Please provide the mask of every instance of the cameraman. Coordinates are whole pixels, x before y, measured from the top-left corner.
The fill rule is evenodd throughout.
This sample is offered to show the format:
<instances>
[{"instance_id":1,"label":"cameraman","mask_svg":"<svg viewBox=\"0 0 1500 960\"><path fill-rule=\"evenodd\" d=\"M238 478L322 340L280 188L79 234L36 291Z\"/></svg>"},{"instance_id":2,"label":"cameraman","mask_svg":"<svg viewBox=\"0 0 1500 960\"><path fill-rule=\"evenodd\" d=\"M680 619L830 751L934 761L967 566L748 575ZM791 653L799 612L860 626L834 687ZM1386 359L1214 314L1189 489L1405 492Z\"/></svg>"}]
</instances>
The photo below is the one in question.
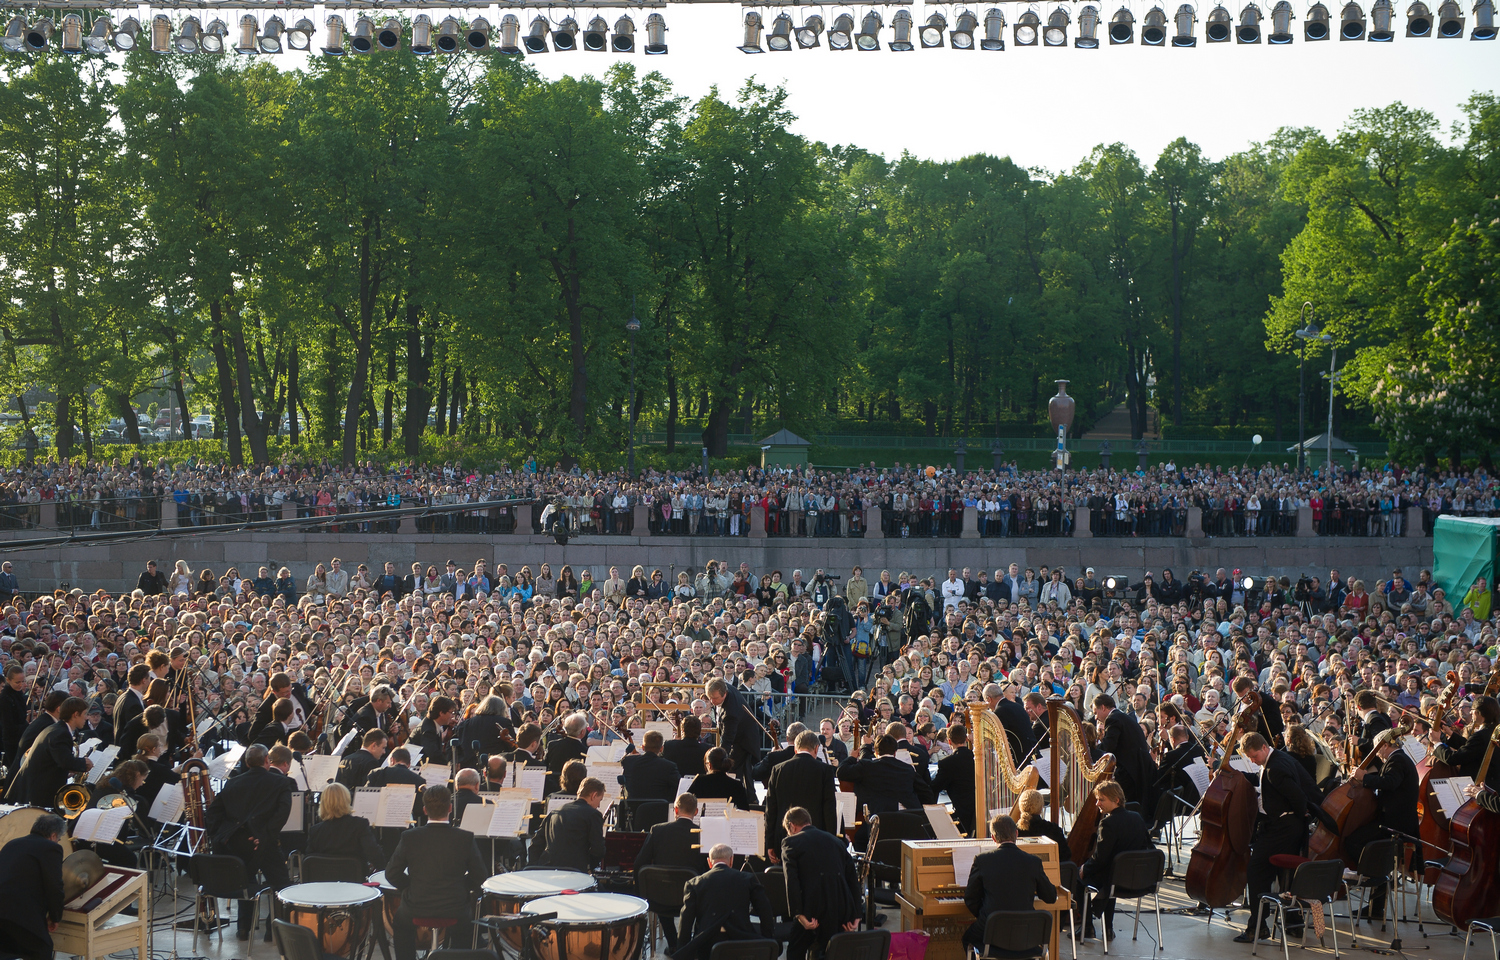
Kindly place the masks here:
<instances>
[{"instance_id":1,"label":"cameraman","mask_svg":"<svg viewBox=\"0 0 1500 960\"><path fill-rule=\"evenodd\" d=\"M837 683L844 692L851 692L858 687L854 682L855 670L854 656L849 641L854 631L854 621L842 597L835 596L829 599L827 608L824 612L823 637L824 653L824 671L835 665L841 674L837 681L831 682L830 687Z\"/></svg>"},{"instance_id":2,"label":"cameraman","mask_svg":"<svg viewBox=\"0 0 1500 960\"><path fill-rule=\"evenodd\" d=\"M815 573L812 587L810 591L811 599L818 609L823 610L833 595L833 585L830 581L840 579L836 576L827 575L824 570L820 568Z\"/></svg>"}]
</instances>

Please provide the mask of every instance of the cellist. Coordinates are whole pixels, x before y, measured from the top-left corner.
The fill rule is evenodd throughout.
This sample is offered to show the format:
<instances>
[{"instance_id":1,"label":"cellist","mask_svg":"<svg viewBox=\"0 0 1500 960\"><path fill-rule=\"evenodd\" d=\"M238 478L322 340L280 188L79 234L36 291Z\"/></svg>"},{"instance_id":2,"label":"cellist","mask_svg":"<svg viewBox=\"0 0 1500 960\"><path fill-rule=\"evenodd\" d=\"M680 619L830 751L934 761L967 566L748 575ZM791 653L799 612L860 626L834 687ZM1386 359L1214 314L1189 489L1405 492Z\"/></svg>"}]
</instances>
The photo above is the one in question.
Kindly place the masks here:
<instances>
[{"instance_id":1,"label":"cellist","mask_svg":"<svg viewBox=\"0 0 1500 960\"><path fill-rule=\"evenodd\" d=\"M1260 790L1260 811L1247 868L1248 897L1246 902L1251 906L1246 930L1234 940L1240 944L1270 937L1264 921L1257 932L1257 908L1261 896L1269 893L1279 871L1271 865L1271 857L1280 854L1302 854L1308 838L1308 815L1311 808L1321 801L1311 777L1300 763L1289 753L1273 749L1260 733L1247 733L1240 739L1240 752L1261 767L1259 775L1248 775L1258 782ZM1287 922L1288 935L1300 935L1300 915L1289 915Z\"/></svg>"},{"instance_id":2,"label":"cellist","mask_svg":"<svg viewBox=\"0 0 1500 960\"><path fill-rule=\"evenodd\" d=\"M1358 734L1358 753L1360 757L1368 756L1375 744L1375 740L1381 733L1392 729L1394 725L1390 717L1380 710L1380 700L1373 691L1366 689L1356 693L1354 704L1360 718ZM1351 763L1358 763L1357 759L1350 757Z\"/></svg>"},{"instance_id":3,"label":"cellist","mask_svg":"<svg viewBox=\"0 0 1500 960\"><path fill-rule=\"evenodd\" d=\"M1400 748L1401 734L1392 728L1379 733L1374 740L1374 750L1382 765L1380 772L1368 772L1363 775L1363 785L1375 793L1379 812L1378 818L1355 829L1343 839L1346 860L1357 863L1363 849L1370 842L1392 835L1400 843L1419 836L1420 824L1417 807L1419 796L1419 776L1415 764L1407 753ZM1387 884L1382 884L1371 891L1369 903L1355 918L1365 920L1383 916L1386 902ZM1358 875L1346 869L1345 878L1351 880Z\"/></svg>"},{"instance_id":4,"label":"cellist","mask_svg":"<svg viewBox=\"0 0 1500 960\"><path fill-rule=\"evenodd\" d=\"M1470 728L1463 734L1456 733L1434 747L1432 753L1435 760L1451 767L1461 776L1476 778L1490 738L1500 718L1500 702L1489 696L1480 696L1474 703L1475 722L1482 725Z\"/></svg>"}]
</instances>

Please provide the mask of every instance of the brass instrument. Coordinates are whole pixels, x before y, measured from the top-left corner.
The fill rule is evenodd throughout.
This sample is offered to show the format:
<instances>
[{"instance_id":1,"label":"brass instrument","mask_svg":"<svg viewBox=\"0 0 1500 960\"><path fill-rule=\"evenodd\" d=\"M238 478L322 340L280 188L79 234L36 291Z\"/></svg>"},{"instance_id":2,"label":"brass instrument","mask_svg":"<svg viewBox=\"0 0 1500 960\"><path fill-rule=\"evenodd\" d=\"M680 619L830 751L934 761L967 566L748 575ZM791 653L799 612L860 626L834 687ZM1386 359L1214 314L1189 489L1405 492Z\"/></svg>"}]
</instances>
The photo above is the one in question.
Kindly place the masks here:
<instances>
[{"instance_id":1,"label":"brass instrument","mask_svg":"<svg viewBox=\"0 0 1500 960\"><path fill-rule=\"evenodd\" d=\"M183 764L181 769L182 777L181 786L184 791L185 803L185 822L198 831L193 841L193 852L203 852L208 844L205 830L207 809L214 796L207 763L200 759L192 759Z\"/></svg>"},{"instance_id":2,"label":"brass instrument","mask_svg":"<svg viewBox=\"0 0 1500 960\"><path fill-rule=\"evenodd\" d=\"M110 809L123 806L129 808L134 814L138 802L124 794L113 793L101 796L94 802L93 806L98 809Z\"/></svg>"},{"instance_id":3,"label":"brass instrument","mask_svg":"<svg viewBox=\"0 0 1500 960\"><path fill-rule=\"evenodd\" d=\"M54 805L61 813L64 818L70 820L75 819L91 806L92 800L92 791L87 783L69 783L60 789L54 798Z\"/></svg>"},{"instance_id":4,"label":"brass instrument","mask_svg":"<svg viewBox=\"0 0 1500 960\"><path fill-rule=\"evenodd\" d=\"M1027 789L1036 789L1041 777L1035 767L1030 765L1018 771L1008 737L995 712L984 702L969 702L968 709L975 768L975 817L977 838L988 837L988 821L1001 810L1019 820L1019 795Z\"/></svg>"}]
</instances>

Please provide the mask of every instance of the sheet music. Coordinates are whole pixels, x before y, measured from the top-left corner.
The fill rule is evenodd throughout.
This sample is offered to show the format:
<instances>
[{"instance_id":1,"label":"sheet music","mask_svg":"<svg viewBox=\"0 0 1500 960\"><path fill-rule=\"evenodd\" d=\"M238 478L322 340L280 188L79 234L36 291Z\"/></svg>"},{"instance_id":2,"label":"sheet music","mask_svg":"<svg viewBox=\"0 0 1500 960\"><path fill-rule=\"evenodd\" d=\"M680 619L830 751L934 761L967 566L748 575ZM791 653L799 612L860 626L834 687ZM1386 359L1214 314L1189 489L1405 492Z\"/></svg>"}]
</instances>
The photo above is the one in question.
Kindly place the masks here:
<instances>
[{"instance_id":1,"label":"sheet music","mask_svg":"<svg viewBox=\"0 0 1500 960\"><path fill-rule=\"evenodd\" d=\"M88 758L93 764L87 775L87 781L90 785L99 783L115 760L119 752L120 747L116 744L92 752Z\"/></svg>"},{"instance_id":2,"label":"sheet music","mask_svg":"<svg viewBox=\"0 0 1500 960\"><path fill-rule=\"evenodd\" d=\"M1211 780L1211 774L1203 757L1196 757L1184 768L1184 772L1188 775L1196 787L1201 797L1208 790Z\"/></svg>"},{"instance_id":3,"label":"sheet music","mask_svg":"<svg viewBox=\"0 0 1500 960\"><path fill-rule=\"evenodd\" d=\"M1446 779L1434 779L1430 781L1434 793L1437 798L1445 816L1451 818L1464 803L1468 799L1464 794L1465 789L1474 783L1471 777L1454 777Z\"/></svg>"},{"instance_id":4,"label":"sheet music","mask_svg":"<svg viewBox=\"0 0 1500 960\"><path fill-rule=\"evenodd\" d=\"M381 788L375 787L358 787L354 792L352 813L367 820L373 826L377 825L381 811Z\"/></svg>"},{"instance_id":5,"label":"sheet music","mask_svg":"<svg viewBox=\"0 0 1500 960\"><path fill-rule=\"evenodd\" d=\"M677 790L679 796L685 793L689 793L691 785L695 777L690 775L680 778Z\"/></svg>"},{"instance_id":6,"label":"sheet music","mask_svg":"<svg viewBox=\"0 0 1500 960\"><path fill-rule=\"evenodd\" d=\"M695 822L699 822L706 817L722 817L726 815L726 811L732 809L732 802L727 800L710 800L699 802L698 814L694 817Z\"/></svg>"},{"instance_id":7,"label":"sheet music","mask_svg":"<svg viewBox=\"0 0 1500 960\"><path fill-rule=\"evenodd\" d=\"M605 786L605 796L617 798L621 795L620 777L624 774L622 764L609 762L597 763L590 761L587 765L588 776L599 778Z\"/></svg>"},{"instance_id":8,"label":"sheet music","mask_svg":"<svg viewBox=\"0 0 1500 960\"><path fill-rule=\"evenodd\" d=\"M591 746L587 748L587 752L585 760L587 766L591 767L598 763L605 763L610 762L610 745L605 745Z\"/></svg>"},{"instance_id":9,"label":"sheet music","mask_svg":"<svg viewBox=\"0 0 1500 960\"><path fill-rule=\"evenodd\" d=\"M854 826L858 819L857 810L857 795L852 792L839 791L835 793L838 813L838 828L841 832L846 829Z\"/></svg>"},{"instance_id":10,"label":"sheet music","mask_svg":"<svg viewBox=\"0 0 1500 960\"><path fill-rule=\"evenodd\" d=\"M302 832L305 828L305 804L304 799L306 794L302 792L293 792L292 797L292 804L290 813L286 822L282 828L282 832Z\"/></svg>"},{"instance_id":11,"label":"sheet music","mask_svg":"<svg viewBox=\"0 0 1500 960\"><path fill-rule=\"evenodd\" d=\"M923 810L933 830L935 838L939 840L958 840L962 838L960 833L946 807L940 804L923 805Z\"/></svg>"},{"instance_id":12,"label":"sheet music","mask_svg":"<svg viewBox=\"0 0 1500 960\"><path fill-rule=\"evenodd\" d=\"M201 740L206 733L218 722L218 717L209 715L202 718L195 727L195 739Z\"/></svg>"},{"instance_id":13,"label":"sheet music","mask_svg":"<svg viewBox=\"0 0 1500 960\"><path fill-rule=\"evenodd\" d=\"M98 738L90 738L78 745L75 752L77 756L87 757L96 749L100 746L101 742Z\"/></svg>"},{"instance_id":14,"label":"sheet music","mask_svg":"<svg viewBox=\"0 0 1500 960\"><path fill-rule=\"evenodd\" d=\"M1246 757L1240 755L1236 755L1230 759L1229 764L1231 767L1245 773L1258 774L1261 769L1260 765Z\"/></svg>"},{"instance_id":15,"label":"sheet music","mask_svg":"<svg viewBox=\"0 0 1500 960\"><path fill-rule=\"evenodd\" d=\"M1049 747L1038 750L1031 766L1039 772L1041 783L1050 786L1051 768L1051 756L1052 752ZM1067 765L1065 760L1059 759L1059 773L1061 777L1066 778Z\"/></svg>"},{"instance_id":16,"label":"sheet music","mask_svg":"<svg viewBox=\"0 0 1500 960\"><path fill-rule=\"evenodd\" d=\"M380 806L377 821L371 820L371 826L382 827L407 828L411 823L411 813L415 799L415 784L393 784L380 788Z\"/></svg>"},{"instance_id":17,"label":"sheet music","mask_svg":"<svg viewBox=\"0 0 1500 960\"><path fill-rule=\"evenodd\" d=\"M422 766L419 771L427 787L447 784L449 777L449 767L434 763L429 763Z\"/></svg>"},{"instance_id":18,"label":"sheet music","mask_svg":"<svg viewBox=\"0 0 1500 960\"><path fill-rule=\"evenodd\" d=\"M700 848L705 855L717 844L728 844L737 855L757 855L763 853L764 843L764 820L761 815L746 816L708 817L700 823Z\"/></svg>"},{"instance_id":19,"label":"sheet music","mask_svg":"<svg viewBox=\"0 0 1500 960\"><path fill-rule=\"evenodd\" d=\"M669 741L676 738L676 730L675 726L672 722L663 720L647 721L644 725L643 734L654 731L661 733L664 741Z\"/></svg>"},{"instance_id":20,"label":"sheet music","mask_svg":"<svg viewBox=\"0 0 1500 960\"><path fill-rule=\"evenodd\" d=\"M954 869L955 883L961 886L966 885L972 870L974 860L978 855L992 850L999 849L997 845L985 841L980 843L960 844L955 844L952 850L952 857Z\"/></svg>"},{"instance_id":21,"label":"sheet music","mask_svg":"<svg viewBox=\"0 0 1500 960\"><path fill-rule=\"evenodd\" d=\"M75 823L73 839L109 844L115 841L123 825L131 817L131 811L127 805L105 809L96 808L87 810L80 814Z\"/></svg>"},{"instance_id":22,"label":"sheet music","mask_svg":"<svg viewBox=\"0 0 1500 960\"><path fill-rule=\"evenodd\" d=\"M410 756L409 765L411 769L418 769L421 763L422 751L422 747L414 743L408 742L402 746L408 751ZM381 768L389 767L394 750L390 750L385 755Z\"/></svg>"},{"instance_id":23,"label":"sheet music","mask_svg":"<svg viewBox=\"0 0 1500 960\"><path fill-rule=\"evenodd\" d=\"M530 809L530 800L505 799L488 808L493 811L486 827L485 835L492 837L513 837L524 832L524 825Z\"/></svg>"},{"instance_id":24,"label":"sheet music","mask_svg":"<svg viewBox=\"0 0 1500 960\"><path fill-rule=\"evenodd\" d=\"M185 796L182 785L166 784L159 791L152 805L147 814L148 819L164 823L175 823L179 821L185 808Z\"/></svg>"},{"instance_id":25,"label":"sheet music","mask_svg":"<svg viewBox=\"0 0 1500 960\"><path fill-rule=\"evenodd\" d=\"M339 756L311 755L305 755L301 764L307 781L307 788L314 792L319 792L335 780L340 760Z\"/></svg>"},{"instance_id":26,"label":"sheet music","mask_svg":"<svg viewBox=\"0 0 1500 960\"><path fill-rule=\"evenodd\" d=\"M351 729L335 746L331 753L334 758L341 758L348 746L360 732L357 727Z\"/></svg>"},{"instance_id":27,"label":"sheet music","mask_svg":"<svg viewBox=\"0 0 1500 960\"><path fill-rule=\"evenodd\" d=\"M547 813L554 812L567 804L572 802L578 798L576 796L567 794L556 794L549 797L547 801Z\"/></svg>"},{"instance_id":28,"label":"sheet music","mask_svg":"<svg viewBox=\"0 0 1500 960\"><path fill-rule=\"evenodd\" d=\"M547 772L546 766L534 765L512 767L515 772L515 788L526 790L533 802L540 802L545 797L545 783Z\"/></svg>"},{"instance_id":29,"label":"sheet music","mask_svg":"<svg viewBox=\"0 0 1500 960\"><path fill-rule=\"evenodd\" d=\"M228 750L208 761L208 771L210 776L216 779L223 780L228 779L230 773L238 763L246 750L245 745L235 744Z\"/></svg>"},{"instance_id":30,"label":"sheet music","mask_svg":"<svg viewBox=\"0 0 1500 960\"><path fill-rule=\"evenodd\" d=\"M618 740L608 744L608 755L607 760L613 763L618 762L626 755L631 743L626 740Z\"/></svg>"},{"instance_id":31,"label":"sheet music","mask_svg":"<svg viewBox=\"0 0 1500 960\"><path fill-rule=\"evenodd\" d=\"M1401 748L1412 760L1414 764L1422 762L1428 755L1428 750L1425 744L1415 737L1408 736L1402 739Z\"/></svg>"},{"instance_id":32,"label":"sheet music","mask_svg":"<svg viewBox=\"0 0 1500 960\"><path fill-rule=\"evenodd\" d=\"M487 836L488 826L493 816L494 805L487 803L472 803L466 807L460 824L460 829L466 830L477 836Z\"/></svg>"}]
</instances>

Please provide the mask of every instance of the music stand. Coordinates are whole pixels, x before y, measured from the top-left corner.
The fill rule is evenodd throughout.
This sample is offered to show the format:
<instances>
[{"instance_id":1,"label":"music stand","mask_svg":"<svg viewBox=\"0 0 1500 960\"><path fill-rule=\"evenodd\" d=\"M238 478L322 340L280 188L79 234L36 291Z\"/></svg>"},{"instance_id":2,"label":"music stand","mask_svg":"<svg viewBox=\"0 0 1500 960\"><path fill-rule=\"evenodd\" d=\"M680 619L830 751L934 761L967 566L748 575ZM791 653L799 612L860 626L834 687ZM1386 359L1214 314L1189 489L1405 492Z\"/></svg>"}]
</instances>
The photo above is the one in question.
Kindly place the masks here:
<instances>
[{"instance_id":1,"label":"music stand","mask_svg":"<svg viewBox=\"0 0 1500 960\"><path fill-rule=\"evenodd\" d=\"M179 857L191 858L204 839L206 829L186 823L162 823L157 839L149 846L166 857L171 875L174 917L172 929L173 960L177 960L178 954L175 917L179 898L179 880L180 872L177 863Z\"/></svg>"}]
</instances>

